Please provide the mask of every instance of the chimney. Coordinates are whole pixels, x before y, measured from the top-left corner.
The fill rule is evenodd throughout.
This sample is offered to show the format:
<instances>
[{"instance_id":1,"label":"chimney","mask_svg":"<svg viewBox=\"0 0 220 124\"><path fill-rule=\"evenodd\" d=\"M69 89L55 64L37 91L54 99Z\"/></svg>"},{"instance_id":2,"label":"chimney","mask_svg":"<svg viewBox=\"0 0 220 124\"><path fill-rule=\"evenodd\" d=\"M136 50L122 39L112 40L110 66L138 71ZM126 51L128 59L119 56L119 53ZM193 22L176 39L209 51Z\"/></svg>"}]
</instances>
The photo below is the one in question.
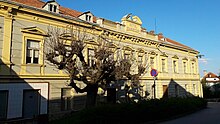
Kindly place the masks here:
<instances>
[{"instance_id":1,"label":"chimney","mask_svg":"<svg viewBox=\"0 0 220 124\"><path fill-rule=\"evenodd\" d=\"M160 33L157 35L162 36L163 36L163 33Z\"/></svg>"},{"instance_id":2,"label":"chimney","mask_svg":"<svg viewBox=\"0 0 220 124\"><path fill-rule=\"evenodd\" d=\"M152 30L148 33L151 34L155 34L155 32L156 31Z\"/></svg>"}]
</instances>

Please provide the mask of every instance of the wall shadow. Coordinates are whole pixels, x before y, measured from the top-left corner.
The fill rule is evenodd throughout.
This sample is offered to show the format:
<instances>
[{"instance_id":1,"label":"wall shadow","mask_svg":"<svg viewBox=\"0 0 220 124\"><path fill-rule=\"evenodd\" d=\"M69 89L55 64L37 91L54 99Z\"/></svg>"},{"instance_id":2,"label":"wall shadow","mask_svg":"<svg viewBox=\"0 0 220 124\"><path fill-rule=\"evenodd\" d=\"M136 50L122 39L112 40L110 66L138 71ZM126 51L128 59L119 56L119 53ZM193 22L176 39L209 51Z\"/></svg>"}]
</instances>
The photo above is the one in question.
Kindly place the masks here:
<instances>
[{"instance_id":1,"label":"wall shadow","mask_svg":"<svg viewBox=\"0 0 220 124\"><path fill-rule=\"evenodd\" d=\"M143 99L147 97L148 93L145 93L147 92L143 90L143 86L139 85L131 86L127 84L130 81L128 80L118 80L116 83L115 81L113 86L112 84L112 87L107 88L107 96L106 100L108 100L105 102L110 103L121 103L136 102Z\"/></svg>"},{"instance_id":2,"label":"wall shadow","mask_svg":"<svg viewBox=\"0 0 220 124\"><path fill-rule=\"evenodd\" d=\"M28 82L21 78L19 76L13 69L14 64L6 65L0 58L0 95L1 99L0 110L0 123L5 123L9 124L13 123L34 123L47 124L48 122L48 93L46 93L42 87L47 86L50 84L46 82L45 83L33 82ZM46 96L47 98L44 97Z\"/></svg>"},{"instance_id":3,"label":"wall shadow","mask_svg":"<svg viewBox=\"0 0 220 124\"><path fill-rule=\"evenodd\" d=\"M183 97L181 98L188 97L193 97L194 95L186 90L188 89L189 91L189 85L187 84L185 84L185 87L183 87L176 82L172 77L168 85L163 85L163 96L162 98L178 97ZM194 92L196 92L196 89L194 89Z\"/></svg>"}]
</instances>

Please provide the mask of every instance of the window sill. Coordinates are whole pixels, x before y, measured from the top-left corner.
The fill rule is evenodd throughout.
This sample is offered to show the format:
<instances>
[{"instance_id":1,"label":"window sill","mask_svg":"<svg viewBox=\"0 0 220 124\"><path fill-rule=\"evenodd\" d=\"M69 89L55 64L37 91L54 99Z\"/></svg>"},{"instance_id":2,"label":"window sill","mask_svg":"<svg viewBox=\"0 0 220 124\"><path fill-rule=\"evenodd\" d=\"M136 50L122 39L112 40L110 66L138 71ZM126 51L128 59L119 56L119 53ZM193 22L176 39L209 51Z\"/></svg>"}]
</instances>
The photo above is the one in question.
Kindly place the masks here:
<instances>
[{"instance_id":1,"label":"window sill","mask_svg":"<svg viewBox=\"0 0 220 124\"><path fill-rule=\"evenodd\" d=\"M31 64L23 64L20 66L30 66L37 67L35 66L40 67L44 67L42 66L46 67L44 65L40 64L35 64L29 63Z\"/></svg>"}]
</instances>

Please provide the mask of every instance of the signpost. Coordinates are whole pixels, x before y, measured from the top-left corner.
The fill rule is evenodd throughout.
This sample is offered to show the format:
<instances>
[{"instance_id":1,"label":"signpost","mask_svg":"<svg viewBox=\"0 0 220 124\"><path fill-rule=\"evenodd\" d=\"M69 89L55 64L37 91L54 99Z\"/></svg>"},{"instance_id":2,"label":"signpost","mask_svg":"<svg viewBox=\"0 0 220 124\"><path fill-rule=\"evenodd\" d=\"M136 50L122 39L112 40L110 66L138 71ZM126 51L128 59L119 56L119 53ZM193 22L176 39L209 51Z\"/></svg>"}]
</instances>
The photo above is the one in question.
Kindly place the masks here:
<instances>
[{"instance_id":1,"label":"signpost","mask_svg":"<svg viewBox=\"0 0 220 124\"><path fill-rule=\"evenodd\" d=\"M154 90L154 100L156 97L156 86L155 81L156 83L156 77L158 74L158 73L156 69L151 69L150 73L151 75L152 77L153 75L154 82L153 86L152 86Z\"/></svg>"}]
</instances>

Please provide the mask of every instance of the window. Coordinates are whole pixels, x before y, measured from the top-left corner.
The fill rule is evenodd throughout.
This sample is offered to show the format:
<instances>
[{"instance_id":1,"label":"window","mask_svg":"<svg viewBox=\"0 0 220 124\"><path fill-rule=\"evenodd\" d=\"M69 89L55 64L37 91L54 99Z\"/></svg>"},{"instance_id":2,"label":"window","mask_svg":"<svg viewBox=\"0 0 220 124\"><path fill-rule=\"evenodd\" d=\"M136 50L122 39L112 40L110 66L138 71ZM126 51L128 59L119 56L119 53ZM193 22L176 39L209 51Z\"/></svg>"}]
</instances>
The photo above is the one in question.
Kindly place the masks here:
<instances>
[{"instance_id":1,"label":"window","mask_svg":"<svg viewBox=\"0 0 220 124\"><path fill-rule=\"evenodd\" d=\"M68 110L72 109L73 104L72 97L72 92L71 88L62 88L61 91L61 109L64 110Z\"/></svg>"},{"instance_id":2,"label":"window","mask_svg":"<svg viewBox=\"0 0 220 124\"><path fill-rule=\"evenodd\" d=\"M196 86L197 85L193 84L193 95L196 96Z\"/></svg>"},{"instance_id":3,"label":"window","mask_svg":"<svg viewBox=\"0 0 220 124\"><path fill-rule=\"evenodd\" d=\"M150 64L151 68L154 68L154 57L150 57Z\"/></svg>"},{"instance_id":4,"label":"window","mask_svg":"<svg viewBox=\"0 0 220 124\"><path fill-rule=\"evenodd\" d=\"M91 68L95 63L95 53L93 49L88 49L88 64Z\"/></svg>"},{"instance_id":5,"label":"window","mask_svg":"<svg viewBox=\"0 0 220 124\"><path fill-rule=\"evenodd\" d=\"M54 5L54 9L53 12L56 12L57 8L58 7Z\"/></svg>"},{"instance_id":6,"label":"window","mask_svg":"<svg viewBox=\"0 0 220 124\"><path fill-rule=\"evenodd\" d=\"M53 12L57 12L57 6L52 4L49 4L49 9L48 7L49 11Z\"/></svg>"},{"instance_id":7,"label":"window","mask_svg":"<svg viewBox=\"0 0 220 124\"><path fill-rule=\"evenodd\" d=\"M6 119L7 117L7 113L8 99L8 91L0 91L1 104L0 105L0 120Z\"/></svg>"},{"instance_id":8,"label":"window","mask_svg":"<svg viewBox=\"0 0 220 124\"><path fill-rule=\"evenodd\" d=\"M40 42L39 41L31 40L27 40L27 45L26 60L27 65L28 63L37 64L39 63L39 44Z\"/></svg>"},{"instance_id":9,"label":"window","mask_svg":"<svg viewBox=\"0 0 220 124\"><path fill-rule=\"evenodd\" d=\"M184 73L187 73L187 67L186 62L183 62L183 69Z\"/></svg>"},{"instance_id":10,"label":"window","mask_svg":"<svg viewBox=\"0 0 220 124\"><path fill-rule=\"evenodd\" d=\"M86 21L91 21L91 16L90 15L86 15Z\"/></svg>"},{"instance_id":11,"label":"window","mask_svg":"<svg viewBox=\"0 0 220 124\"><path fill-rule=\"evenodd\" d=\"M191 64L192 72L190 72L194 74L195 72L195 64L193 63Z\"/></svg>"},{"instance_id":12,"label":"window","mask_svg":"<svg viewBox=\"0 0 220 124\"><path fill-rule=\"evenodd\" d=\"M166 72L166 64L165 59L163 59L161 60L162 64L162 72Z\"/></svg>"},{"instance_id":13,"label":"window","mask_svg":"<svg viewBox=\"0 0 220 124\"><path fill-rule=\"evenodd\" d=\"M129 61L130 57L130 54L126 53L124 55L124 59L128 59Z\"/></svg>"},{"instance_id":14,"label":"window","mask_svg":"<svg viewBox=\"0 0 220 124\"><path fill-rule=\"evenodd\" d=\"M49 11L53 12L52 11L53 9L53 5L51 4L49 4Z\"/></svg>"},{"instance_id":15,"label":"window","mask_svg":"<svg viewBox=\"0 0 220 124\"><path fill-rule=\"evenodd\" d=\"M179 95L179 87L176 83L175 88L175 94L177 98Z\"/></svg>"},{"instance_id":16,"label":"window","mask_svg":"<svg viewBox=\"0 0 220 124\"><path fill-rule=\"evenodd\" d=\"M176 73L177 73L177 61L175 59L173 62L173 72Z\"/></svg>"},{"instance_id":17,"label":"window","mask_svg":"<svg viewBox=\"0 0 220 124\"><path fill-rule=\"evenodd\" d=\"M138 64L141 65L142 65L143 61L143 56L140 56L139 54L138 59Z\"/></svg>"}]
</instances>

